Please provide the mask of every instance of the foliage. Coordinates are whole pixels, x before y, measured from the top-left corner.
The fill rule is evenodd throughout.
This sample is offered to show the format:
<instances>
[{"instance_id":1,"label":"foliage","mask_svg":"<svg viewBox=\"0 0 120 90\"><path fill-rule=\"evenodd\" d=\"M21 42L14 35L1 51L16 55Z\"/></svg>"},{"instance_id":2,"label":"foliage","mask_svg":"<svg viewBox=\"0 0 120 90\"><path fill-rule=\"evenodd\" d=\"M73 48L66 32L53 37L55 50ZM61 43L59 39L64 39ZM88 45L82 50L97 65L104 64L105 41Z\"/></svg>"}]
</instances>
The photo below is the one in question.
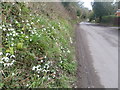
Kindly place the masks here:
<instances>
[{"instance_id":1,"label":"foliage","mask_svg":"<svg viewBox=\"0 0 120 90\"><path fill-rule=\"evenodd\" d=\"M99 18L100 23L101 21L103 16L111 15L114 14L114 7L112 3L113 2L94 2L93 5L92 5L95 16L95 18Z\"/></svg>"},{"instance_id":2,"label":"foliage","mask_svg":"<svg viewBox=\"0 0 120 90\"><path fill-rule=\"evenodd\" d=\"M65 87L71 87L70 85L71 81L68 81L70 77L74 76L74 73L76 69L76 64L74 60L73 59L73 48L70 46L71 42L71 36L70 31L72 27L68 22L67 20L61 19L57 19L53 20L49 18L43 14L40 15L36 14L32 14L30 10L26 7L26 3L17 3L19 2L13 3L4 3L6 2L2 3L1 4L3 12L3 20L1 25L0 26L0 30L4 31L3 32L2 35L3 40L2 41L2 51L0 55L2 56L2 60L1 58L0 63L2 66L2 82L0 83L0 87L5 88L3 89L10 88L20 88L24 87L35 88L43 88L52 87L50 88L57 87L64 87L64 84L66 84ZM69 77L67 77L63 75L67 75ZM56 81L58 82L60 83L56 83Z\"/></svg>"},{"instance_id":3,"label":"foliage","mask_svg":"<svg viewBox=\"0 0 120 90\"><path fill-rule=\"evenodd\" d=\"M120 18L114 15L109 15L111 16L103 16L102 21L101 22L105 24L109 24L118 26L118 19Z\"/></svg>"},{"instance_id":4,"label":"foliage","mask_svg":"<svg viewBox=\"0 0 120 90\"><path fill-rule=\"evenodd\" d=\"M93 11L92 10L89 14L89 21L92 22L90 21L95 20L95 16Z\"/></svg>"}]
</instances>

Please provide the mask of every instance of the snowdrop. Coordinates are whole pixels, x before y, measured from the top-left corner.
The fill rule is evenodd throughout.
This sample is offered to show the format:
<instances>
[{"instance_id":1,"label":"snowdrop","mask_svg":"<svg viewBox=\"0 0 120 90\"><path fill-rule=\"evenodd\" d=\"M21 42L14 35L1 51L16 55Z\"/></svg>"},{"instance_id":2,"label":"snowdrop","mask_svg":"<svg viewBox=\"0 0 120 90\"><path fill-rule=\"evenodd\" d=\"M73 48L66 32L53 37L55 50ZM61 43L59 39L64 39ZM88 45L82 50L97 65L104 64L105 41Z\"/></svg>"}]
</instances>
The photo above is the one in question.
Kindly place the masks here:
<instances>
[{"instance_id":1,"label":"snowdrop","mask_svg":"<svg viewBox=\"0 0 120 90\"><path fill-rule=\"evenodd\" d=\"M3 31L6 31L6 28L3 28Z\"/></svg>"},{"instance_id":2,"label":"snowdrop","mask_svg":"<svg viewBox=\"0 0 120 90\"><path fill-rule=\"evenodd\" d=\"M12 42L11 46L13 47L14 45Z\"/></svg>"},{"instance_id":3,"label":"snowdrop","mask_svg":"<svg viewBox=\"0 0 120 90\"><path fill-rule=\"evenodd\" d=\"M16 36L16 34L13 34L13 36Z\"/></svg>"},{"instance_id":4,"label":"snowdrop","mask_svg":"<svg viewBox=\"0 0 120 90\"><path fill-rule=\"evenodd\" d=\"M18 33L15 34L18 35Z\"/></svg>"},{"instance_id":5,"label":"snowdrop","mask_svg":"<svg viewBox=\"0 0 120 90\"><path fill-rule=\"evenodd\" d=\"M27 35L25 38L29 38Z\"/></svg>"},{"instance_id":6,"label":"snowdrop","mask_svg":"<svg viewBox=\"0 0 120 90\"><path fill-rule=\"evenodd\" d=\"M11 28L11 31L14 31L14 28Z\"/></svg>"},{"instance_id":7,"label":"snowdrop","mask_svg":"<svg viewBox=\"0 0 120 90\"><path fill-rule=\"evenodd\" d=\"M70 50L66 51L69 53L70 53Z\"/></svg>"},{"instance_id":8,"label":"snowdrop","mask_svg":"<svg viewBox=\"0 0 120 90\"><path fill-rule=\"evenodd\" d=\"M10 58L15 58L15 55L11 55Z\"/></svg>"},{"instance_id":9,"label":"snowdrop","mask_svg":"<svg viewBox=\"0 0 120 90\"><path fill-rule=\"evenodd\" d=\"M12 36L12 33L8 34Z\"/></svg>"},{"instance_id":10,"label":"snowdrop","mask_svg":"<svg viewBox=\"0 0 120 90\"><path fill-rule=\"evenodd\" d=\"M2 27L5 27L5 25L2 25Z\"/></svg>"},{"instance_id":11,"label":"snowdrop","mask_svg":"<svg viewBox=\"0 0 120 90\"><path fill-rule=\"evenodd\" d=\"M15 34L17 32L15 31L11 32Z\"/></svg>"},{"instance_id":12,"label":"snowdrop","mask_svg":"<svg viewBox=\"0 0 120 90\"><path fill-rule=\"evenodd\" d=\"M6 53L6 56L9 56L10 54L11 53Z\"/></svg>"},{"instance_id":13,"label":"snowdrop","mask_svg":"<svg viewBox=\"0 0 120 90\"><path fill-rule=\"evenodd\" d=\"M46 31L46 28L43 28L44 31Z\"/></svg>"},{"instance_id":14,"label":"snowdrop","mask_svg":"<svg viewBox=\"0 0 120 90\"><path fill-rule=\"evenodd\" d=\"M39 18L37 21L38 22L40 22Z\"/></svg>"},{"instance_id":15,"label":"snowdrop","mask_svg":"<svg viewBox=\"0 0 120 90\"><path fill-rule=\"evenodd\" d=\"M21 21L24 22L24 20Z\"/></svg>"},{"instance_id":16,"label":"snowdrop","mask_svg":"<svg viewBox=\"0 0 120 90\"><path fill-rule=\"evenodd\" d=\"M31 24L34 24L32 21Z\"/></svg>"},{"instance_id":17,"label":"snowdrop","mask_svg":"<svg viewBox=\"0 0 120 90\"><path fill-rule=\"evenodd\" d=\"M20 9L19 9L20 11L22 10Z\"/></svg>"},{"instance_id":18,"label":"snowdrop","mask_svg":"<svg viewBox=\"0 0 120 90\"><path fill-rule=\"evenodd\" d=\"M14 38L11 38L11 40L14 40Z\"/></svg>"},{"instance_id":19,"label":"snowdrop","mask_svg":"<svg viewBox=\"0 0 120 90\"><path fill-rule=\"evenodd\" d=\"M15 3L12 3L13 6Z\"/></svg>"},{"instance_id":20,"label":"snowdrop","mask_svg":"<svg viewBox=\"0 0 120 90\"><path fill-rule=\"evenodd\" d=\"M9 58L8 57L4 57L0 60L4 61L3 60L6 62L9 62Z\"/></svg>"},{"instance_id":21,"label":"snowdrop","mask_svg":"<svg viewBox=\"0 0 120 90\"><path fill-rule=\"evenodd\" d=\"M16 75L14 74L16 73L12 73L12 76Z\"/></svg>"},{"instance_id":22,"label":"snowdrop","mask_svg":"<svg viewBox=\"0 0 120 90\"><path fill-rule=\"evenodd\" d=\"M54 29L54 27L51 28Z\"/></svg>"},{"instance_id":23,"label":"snowdrop","mask_svg":"<svg viewBox=\"0 0 120 90\"><path fill-rule=\"evenodd\" d=\"M14 62L10 62L12 63L4 63L4 67L7 66L8 66L8 67L13 65Z\"/></svg>"},{"instance_id":24,"label":"snowdrop","mask_svg":"<svg viewBox=\"0 0 120 90\"><path fill-rule=\"evenodd\" d=\"M45 55L44 58L47 58Z\"/></svg>"},{"instance_id":25,"label":"snowdrop","mask_svg":"<svg viewBox=\"0 0 120 90\"><path fill-rule=\"evenodd\" d=\"M36 66L34 66L33 65L32 70L35 70L36 68Z\"/></svg>"},{"instance_id":26,"label":"snowdrop","mask_svg":"<svg viewBox=\"0 0 120 90\"><path fill-rule=\"evenodd\" d=\"M10 36L7 32L6 36Z\"/></svg>"},{"instance_id":27,"label":"snowdrop","mask_svg":"<svg viewBox=\"0 0 120 90\"><path fill-rule=\"evenodd\" d=\"M8 31L11 31L11 29L8 29Z\"/></svg>"},{"instance_id":28,"label":"snowdrop","mask_svg":"<svg viewBox=\"0 0 120 90\"><path fill-rule=\"evenodd\" d=\"M27 19L26 22L29 22Z\"/></svg>"},{"instance_id":29,"label":"snowdrop","mask_svg":"<svg viewBox=\"0 0 120 90\"><path fill-rule=\"evenodd\" d=\"M31 26L29 25L31 24L27 23L28 26Z\"/></svg>"},{"instance_id":30,"label":"snowdrop","mask_svg":"<svg viewBox=\"0 0 120 90\"><path fill-rule=\"evenodd\" d=\"M15 23L18 23L18 21L15 21Z\"/></svg>"},{"instance_id":31,"label":"snowdrop","mask_svg":"<svg viewBox=\"0 0 120 90\"><path fill-rule=\"evenodd\" d=\"M9 24L10 27L13 25Z\"/></svg>"},{"instance_id":32,"label":"snowdrop","mask_svg":"<svg viewBox=\"0 0 120 90\"><path fill-rule=\"evenodd\" d=\"M43 62L43 60L40 61Z\"/></svg>"},{"instance_id":33,"label":"snowdrop","mask_svg":"<svg viewBox=\"0 0 120 90\"><path fill-rule=\"evenodd\" d=\"M28 86L29 86L29 84L25 85Z\"/></svg>"},{"instance_id":34,"label":"snowdrop","mask_svg":"<svg viewBox=\"0 0 120 90\"><path fill-rule=\"evenodd\" d=\"M23 34L23 32L20 33Z\"/></svg>"},{"instance_id":35,"label":"snowdrop","mask_svg":"<svg viewBox=\"0 0 120 90\"><path fill-rule=\"evenodd\" d=\"M29 40L32 41L32 39Z\"/></svg>"},{"instance_id":36,"label":"snowdrop","mask_svg":"<svg viewBox=\"0 0 120 90\"><path fill-rule=\"evenodd\" d=\"M1 25L0 28L1 29L2 29Z\"/></svg>"}]
</instances>

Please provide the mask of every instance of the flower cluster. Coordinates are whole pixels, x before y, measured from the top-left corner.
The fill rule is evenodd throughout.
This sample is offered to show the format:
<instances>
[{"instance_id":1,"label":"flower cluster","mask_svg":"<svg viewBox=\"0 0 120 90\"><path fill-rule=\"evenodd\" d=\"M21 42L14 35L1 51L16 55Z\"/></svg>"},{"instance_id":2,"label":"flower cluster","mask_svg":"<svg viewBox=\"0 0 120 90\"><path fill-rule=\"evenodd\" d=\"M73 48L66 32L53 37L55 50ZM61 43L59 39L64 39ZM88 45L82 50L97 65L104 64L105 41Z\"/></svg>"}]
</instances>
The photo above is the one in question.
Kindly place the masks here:
<instances>
[{"instance_id":1,"label":"flower cluster","mask_svg":"<svg viewBox=\"0 0 120 90\"><path fill-rule=\"evenodd\" d=\"M15 55L11 55L10 53L6 53L4 57L3 56L0 62L1 63L5 66L3 67L7 66L8 66L8 67L13 65L15 61ZM2 52L0 52L1 54L0 55L3 55Z\"/></svg>"}]
</instances>

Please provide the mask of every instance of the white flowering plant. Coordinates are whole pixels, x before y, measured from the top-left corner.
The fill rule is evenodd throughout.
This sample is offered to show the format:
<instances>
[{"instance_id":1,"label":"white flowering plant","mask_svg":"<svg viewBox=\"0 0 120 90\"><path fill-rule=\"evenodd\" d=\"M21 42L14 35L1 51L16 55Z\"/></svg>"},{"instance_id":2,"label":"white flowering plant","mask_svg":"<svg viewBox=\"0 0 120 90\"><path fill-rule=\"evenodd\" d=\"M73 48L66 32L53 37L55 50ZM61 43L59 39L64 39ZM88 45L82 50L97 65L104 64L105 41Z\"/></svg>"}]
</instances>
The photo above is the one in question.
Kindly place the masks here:
<instances>
[{"instance_id":1,"label":"white flowering plant","mask_svg":"<svg viewBox=\"0 0 120 90\"><path fill-rule=\"evenodd\" d=\"M47 16L35 14L31 13L29 9L25 6L27 4L23 3L14 3L10 2L12 3L1 3L3 11L4 18L1 25L0 26L0 30L2 30L2 52L0 52L0 54L2 58L0 62L2 65L2 72L3 82L1 83L2 87L6 88L25 87L33 87L31 88L40 87L64 87L65 82L67 81L63 80L63 78L64 78L73 74L74 74L75 68L75 63L73 60L72 49L70 45L72 41L70 37L70 31L72 27L71 26L68 22L63 19L53 20L49 19ZM56 82L60 82L61 83L56 83Z\"/></svg>"}]
</instances>

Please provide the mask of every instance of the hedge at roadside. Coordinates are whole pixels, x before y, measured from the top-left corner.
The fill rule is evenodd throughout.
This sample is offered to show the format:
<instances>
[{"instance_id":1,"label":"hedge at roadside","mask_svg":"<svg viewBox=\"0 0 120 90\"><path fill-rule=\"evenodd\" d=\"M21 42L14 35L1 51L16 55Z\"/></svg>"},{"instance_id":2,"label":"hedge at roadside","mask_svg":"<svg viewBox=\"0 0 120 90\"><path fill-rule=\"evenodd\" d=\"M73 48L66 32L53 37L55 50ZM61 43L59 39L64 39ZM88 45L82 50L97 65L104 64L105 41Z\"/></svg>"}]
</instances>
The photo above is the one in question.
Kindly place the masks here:
<instances>
[{"instance_id":1,"label":"hedge at roadside","mask_svg":"<svg viewBox=\"0 0 120 90\"><path fill-rule=\"evenodd\" d=\"M120 26L120 15L119 17L114 15L109 15L111 16L103 16L102 19L101 23L110 24L111 25Z\"/></svg>"}]
</instances>

